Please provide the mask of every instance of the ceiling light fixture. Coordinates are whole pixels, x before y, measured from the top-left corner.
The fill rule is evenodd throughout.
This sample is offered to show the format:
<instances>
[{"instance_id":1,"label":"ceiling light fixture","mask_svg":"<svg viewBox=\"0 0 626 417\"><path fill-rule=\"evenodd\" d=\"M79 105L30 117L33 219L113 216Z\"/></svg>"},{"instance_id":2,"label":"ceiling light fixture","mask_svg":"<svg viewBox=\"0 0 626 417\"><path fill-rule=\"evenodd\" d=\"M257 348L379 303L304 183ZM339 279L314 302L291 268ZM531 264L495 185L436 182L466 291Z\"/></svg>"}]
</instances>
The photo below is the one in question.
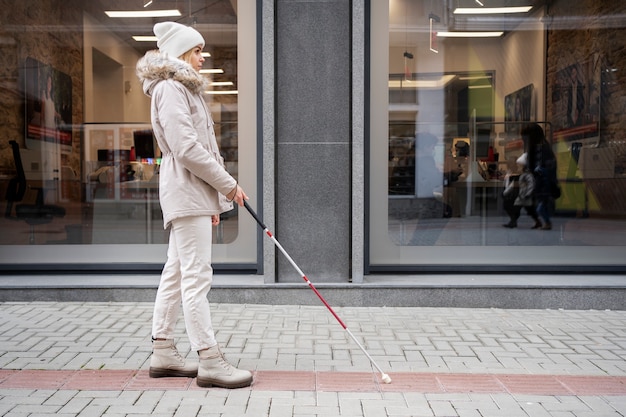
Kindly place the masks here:
<instances>
[{"instance_id":1,"label":"ceiling light fixture","mask_svg":"<svg viewBox=\"0 0 626 417\"><path fill-rule=\"evenodd\" d=\"M140 36L136 35L131 37L138 42L157 42L158 40L156 36Z\"/></svg>"},{"instance_id":2,"label":"ceiling light fixture","mask_svg":"<svg viewBox=\"0 0 626 417\"><path fill-rule=\"evenodd\" d=\"M205 91L206 94L213 95L233 95L238 94L238 90L230 90L228 91Z\"/></svg>"},{"instance_id":3,"label":"ceiling light fixture","mask_svg":"<svg viewBox=\"0 0 626 417\"><path fill-rule=\"evenodd\" d=\"M202 74L223 74L225 70L221 69L201 69L199 72Z\"/></svg>"},{"instance_id":4,"label":"ceiling light fixture","mask_svg":"<svg viewBox=\"0 0 626 417\"><path fill-rule=\"evenodd\" d=\"M143 0L145 1L143 6L144 8L150 6L153 2L153 0Z\"/></svg>"},{"instance_id":5,"label":"ceiling light fixture","mask_svg":"<svg viewBox=\"0 0 626 417\"><path fill-rule=\"evenodd\" d=\"M498 32L437 32L437 37L444 37L465 38L480 38L495 37L499 37L503 35L503 32Z\"/></svg>"},{"instance_id":6,"label":"ceiling light fixture","mask_svg":"<svg viewBox=\"0 0 626 417\"><path fill-rule=\"evenodd\" d=\"M492 76L490 75L477 75L473 76L459 76L458 79L461 80L469 81L470 80L488 80L492 79Z\"/></svg>"},{"instance_id":7,"label":"ceiling light fixture","mask_svg":"<svg viewBox=\"0 0 626 417\"><path fill-rule=\"evenodd\" d=\"M440 17L430 12L429 17L429 49L431 52L438 53L437 39L436 30L434 30L434 23L440 23Z\"/></svg>"},{"instance_id":8,"label":"ceiling light fixture","mask_svg":"<svg viewBox=\"0 0 626 417\"><path fill-rule=\"evenodd\" d=\"M424 77L420 79L414 80L388 80L388 88L440 88L444 87L454 79L455 79L457 75L447 74L443 75L434 77Z\"/></svg>"},{"instance_id":9,"label":"ceiling light fixture","mask_svg":"<svg viewBox=\"0 0 626 417\"><path fill-rule=\"evenodd\" d=\"M206 57L211 57L211 54L208 52L202 52L201 55L203 57L208 58Z\"/></svg>"},{"instance_id":10,"label":"ceiling light fixture","mask_svg":"<svg viewBox=\"0 0 626 417\"><path fill-rule=\"evenodd\" d=\"M105 11L105 14L111 18L136 18L159 17L176 17L181 16L181 12L176 9L171 9L167 10L152 10L118 11Z\"/></svg>"},{"instance_id":11,"label":"ceiling light fixture","mask_svg":"<svg viewBox=\"0 0 626 417\"><path fill-rule=\"evenodd\" d=\"M213 86L230 86L234 85L233 82L229 81L225 81L221 82L212 82L208 85Z\"/></svg>"},{"instance_id":12,"label":"ceiling light fixture","mask_svg":"<svg viewBox=\"0 0 626 417\"><path fill-rule=\"evenodd\" d=\"M533 6L520 6L518 7L505 7L483 8L457 8L454 10L454 14L502 14L521 13L525 13L531 10Z\"/></svg>"},{"instance_id":13,"label":"ceiling light fixture","mask_svg":"<svg viewBox=\"0 0 626 417\"><path fill-rule=\"evenodd\" d=\"M485 5L479 0L475 0L476 3L482 7Z\"/></svg>"}]
</instances>

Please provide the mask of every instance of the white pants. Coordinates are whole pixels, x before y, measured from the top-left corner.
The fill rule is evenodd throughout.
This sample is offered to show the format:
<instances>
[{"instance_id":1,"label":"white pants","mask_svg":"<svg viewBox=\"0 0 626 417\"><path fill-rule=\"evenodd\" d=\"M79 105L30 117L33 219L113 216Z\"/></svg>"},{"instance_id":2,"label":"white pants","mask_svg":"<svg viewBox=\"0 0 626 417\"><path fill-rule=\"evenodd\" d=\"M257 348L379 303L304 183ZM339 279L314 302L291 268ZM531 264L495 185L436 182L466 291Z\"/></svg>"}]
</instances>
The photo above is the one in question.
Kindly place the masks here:
<instances>
[{"instance_id":1,"label":"white pants","mask_svg":"<svg viewBox=\"0 0 626 417\"><path fill-rule=\"evenodd\" d=\"M173 221L170 230L167 261L163 269L155 301L152 331L152 338L172 339L181 303L182 302L185 325L192 350L196 351L212 347L217 344L212 326L210 308L207 296L212 284L213 272L211 264L212 229L211 216L198 216L181 218Z\"/></svg>"}]
</instances>

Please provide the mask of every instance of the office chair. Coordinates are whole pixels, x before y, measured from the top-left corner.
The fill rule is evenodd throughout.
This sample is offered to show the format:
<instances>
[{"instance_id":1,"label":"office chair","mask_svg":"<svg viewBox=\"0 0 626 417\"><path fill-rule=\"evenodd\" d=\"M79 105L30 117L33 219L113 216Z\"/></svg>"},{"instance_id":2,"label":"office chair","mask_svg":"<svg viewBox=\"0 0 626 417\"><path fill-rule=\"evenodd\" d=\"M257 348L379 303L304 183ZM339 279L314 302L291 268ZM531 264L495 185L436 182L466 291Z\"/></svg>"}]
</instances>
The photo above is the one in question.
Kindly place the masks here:
<instances>
[{"instance_id":1,"label":"office chair","mask_svg":"<svg viewBox=\"0 0 626 417\"><path fill-rule=\"evenodd\" d=\"M16 176L10 180L8 186L6 194L7 206L5 212L5 217L10 219L23 220L30 226L29 243L34 245L35 241L35 226L38 225L49 223L56 217L64 217L66 212L62 206L44 204L44 191L43 187L33 187L28 185L25 174L18 145L16 141L12 140L8 142L12 148L16 170ZM27 189L37 190L36 198L34 204L20 203L23 199ZM15 217L12 215L14 203L15 205Z\"/></svg>"}]
</instances>

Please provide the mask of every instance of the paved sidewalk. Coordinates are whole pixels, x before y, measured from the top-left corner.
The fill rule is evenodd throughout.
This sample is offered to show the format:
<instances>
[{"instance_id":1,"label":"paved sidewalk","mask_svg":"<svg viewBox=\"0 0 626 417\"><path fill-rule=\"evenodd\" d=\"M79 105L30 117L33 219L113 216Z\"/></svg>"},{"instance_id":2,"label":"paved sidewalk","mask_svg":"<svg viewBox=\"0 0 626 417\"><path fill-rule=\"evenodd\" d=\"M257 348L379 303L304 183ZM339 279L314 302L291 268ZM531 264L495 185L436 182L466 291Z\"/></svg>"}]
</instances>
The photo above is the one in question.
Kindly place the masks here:
<instances>
[{"instance_id":1,"label":"paved sidewalk","mask_svg":"<svg viewBox=\"0 0 626 417\"><path fill-rule=\"evenodd\" d=\"M382 384L379 374L325 307L213 304L212 311L217 337L231 363L255 371L253 386L234 390L196 387L195 379L174 378L150 379L147 374L150 351L150 331L152 303L31 303L0 303L0 415L11 416L230 416L281 417L285 416L366 417L406 416L519 417L626 416L626 311L585 311L423 308L334 308L381 368L392 377L392 384ZM181 319L177 328L178 349L195 360L197 354L190 352Z\"/></svg>"}]
</instances>

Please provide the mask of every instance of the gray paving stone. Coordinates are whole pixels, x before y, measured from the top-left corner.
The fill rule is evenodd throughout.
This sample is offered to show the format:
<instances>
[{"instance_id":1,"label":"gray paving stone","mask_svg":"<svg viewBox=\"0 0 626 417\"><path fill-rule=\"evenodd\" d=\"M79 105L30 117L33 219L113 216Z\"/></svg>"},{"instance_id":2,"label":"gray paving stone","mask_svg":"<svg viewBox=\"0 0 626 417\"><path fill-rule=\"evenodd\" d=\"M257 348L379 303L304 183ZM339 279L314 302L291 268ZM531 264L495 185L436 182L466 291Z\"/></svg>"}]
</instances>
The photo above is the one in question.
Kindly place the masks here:
<instances>
[{"instance_id":1,"label":"gray paving stone","mask_svg":"<svg viewBox=\"0 0 626 417\"><path fill-rule=\"evenodd\" d=\"M342 308L336 310L379 365L389 371L483 373L551 374L605 376L626 376L626 311L513 310L497 309L385 308ZM626 416L626 398L622 396L551 396L499 394L335 393L281 391L268 392L217 389L178 391L73 391L0 389L0 415L19 416L77 415L82 417L151 416L174 416L199 413L204 416L297 416L316 415L339 416L442 416L479 417L516 416L545 417ZM151 303L35 303L0 303L0 368L5 369L147 369L151 349L150 340ZM277 306L212 304L212 311L218 339L229 359L243 367L256 370L332 370L372 372L372 366L323 306ZM176 327L176 337L179 348L187 357L196 359L196 352L190 352L183 321L179 320Z\"/></svg>"},{"instance_id":2,"label":"gray paving stone","mask_svg":"<svg viewBox=\"0 0 626 417\"><path fill-rule=\"evenodd\" d=\"M430 406L432 410L435 417L439 417L446 416L444 417L453 416L457 416L459 415L452 403L448 401L431 401Z\"/></svg>"},{"instance_id":3,"label":"gray paving stone","mask_svg":"<svg viewBox=\"0 0 626 417\"><path fill-rule=\"evenodd\" d=\"M13 408L10 413L30 415L36 414L43 415L56 415L61 407L54 405L49 405L47 406L39 404L16 404L14 408Z\"/></svg>"},{"instance_id":4,"label":"gray paving stone","mask_svg":"<svg viewBox=\"0 0 626 417\"><path fill-rule=\"evenodd\" d=\"M59 405L63 406L69 403L76 395L78 391L72 390L60 390L55 392L42 403L45 405Z\"/></svg>"},{"instance_id":5,"label":"gray paving stone","mask_svg":"<svg viewBox=\"0 0 626 417\"><path fill-rule=\"evenodd\" d=\"M268 417L293 417L294 414L293 405L274 404L273 401L268 414Z\"/></svg>"},{"instance_id":6,"label":"gray paving stone","mask_svg":"<svg viewBox=\"0 0 626 417\"><path fill-rule=\"evenodd\" d=\"M76 415L82 412L89 404L90 400L86 398L72 398L60 408L59 413L62 414L74 414ZM45 403L48 404L48 401Z\"/></svg>"},{"instance_id":7,"label":"gray paving stone","mask_svg":"<svg viewBox=\"0 0 626 417\"><path fill-rule=\"evenodd\" d=\"M76 414L76 417L100 417L104 415L107 409L108 408L103 406L99 406L88 404L80 413Z\"/></svg>"}]
</instances>

